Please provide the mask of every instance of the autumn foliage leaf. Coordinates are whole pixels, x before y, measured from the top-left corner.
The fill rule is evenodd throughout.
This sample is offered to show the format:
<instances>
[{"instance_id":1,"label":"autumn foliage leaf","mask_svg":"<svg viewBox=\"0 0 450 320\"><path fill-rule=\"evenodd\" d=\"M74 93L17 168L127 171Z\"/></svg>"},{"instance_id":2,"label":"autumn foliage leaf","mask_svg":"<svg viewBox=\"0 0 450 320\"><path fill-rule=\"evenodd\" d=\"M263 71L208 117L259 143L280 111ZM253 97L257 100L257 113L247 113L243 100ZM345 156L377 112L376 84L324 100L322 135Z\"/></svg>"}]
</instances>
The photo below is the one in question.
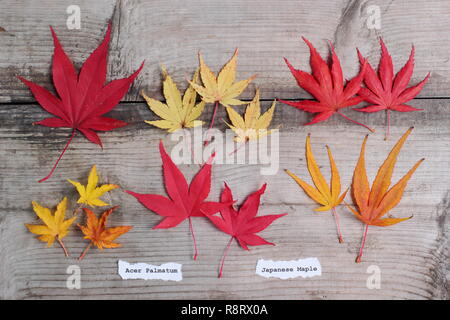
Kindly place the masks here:
<instances>
[{"instance_id":1,"label":"autumn foliage leaf","mask_svg":"<svg viewBox=\"0 0 450 320\"><path fill-rule=\"evenodd\" d=\"M58 205L54 214L51 213L50 209L43 207L36 202L32 201L33 209L44 225L38 225L26 224L26 226L30 232L39 235L38 239L43 242L47 242L48 247L52 246L55 240L59 242L64 251L65 255L69 256L67 249L66 249L62 240L68 234L68 230L71 225L75 221L76 217L73 217L69 219L65 219L65 214L67 206L67 198L65 197Z\"/></svg>"},{"instance_id":2,"label":"autumn foliage leaf","mask_svg":"<svg viewBox=\"0 0 450 320\"><path fill-rule=\"evenodd\" d=\"M224 66L217 76L213 73L203 60L201 53L199 53L200 75L203 85L202 86L192 81L190 81L191 86L193 87L206 103L215 103L212 119L209 128L210 130L213 126L215 117L219 103L226 107L241 105L247 103L236 98L245 90L248 85L257 75L254 75L247 79L235 82L236 76L236 70L238 53L238 49L236 49L233 56Z\"/></svg>"},{"instance_id":3,"label":"autumn foliage leaf","mask_svg":"<svg viewBox=\"0 0 450 320\"><path fill-rule=\"evenodd\" d=\"M204 217L215 213L225 206L222 203L206 201L210 191L211 185L211 171L213 156L205 163L193 179L189 186L184 176L172 160L165 150L162 142L160 142L159 148L163 165L163 169L164 181L167 193L169 197L153 194L142 194L131 191L125 191L133 196L148 209L165 218L157 225L152 229L165 229L175 227L188 218L190 228L194 243L194 260L196 260L198 253L195 236L192 224L191 217Z\"/></svg>"},{"instance_id":4,"label":"autumn foliage leaf","mask_svg":"<svg viewBox=\"0 0 450 320\"><path fill-rule=\"evenodd\" d=\"M357 111L369 113L378 112L384 110L386 111L387 122L386 139L389 137L390 117L390 111L406 112L423 110L404 104L417 96L422 89L429 78L429 73L424 79L414 86L407 87L412 77L414 66L414 46L412 47L409 59L399 72L394 77L394 69L392 59L382 39L380 37L381 56L378 68L378 75L372 67L358 50L358 56L361 64L367 66L364 78L365 87L360 88L358 94L362 99L371 105L362 108L354 109Z\"/></svg>"},{"instance_id":5,"label":"autumn foliage leaf","mask_svg":"<svg viewBox=\"0 0 450 320\"><path fill-rule=\"evenodd\" d=\"M315 187L310 185L290 171L286 169L286 173L293 178L309 197L322 206L317 208L314 210L322 212L331 210L335 219L338 235L338 239L341 244L344 241L341 233L338 213L336 212L335 207L342 203L347 193L347 190L341 194L341 188L340 175L331 152L331 149L327 146L328 155L331 169L331 183L329 185L323 176L312 152L310 140L310 135L308 135L306 139L306 157L308 170L310 174Z\"/></svg>"},{"instance_id":6,"label":"autumn foliage leaf","mask_svg":"<svg viewBox=\"0 0 450 320\"><path fill-rule=\"evenodd\" d=\"M419 160L396 184L391 187L391 179L398 155L402 147L413 128L410 128L400 139L393 148L387 158L379 169L371 188L370 189L365 166L365 148L368 136L365 138L362 145L360 155L354 172L352 186L352 196L356 209L348 205L347 206L350 210L365 226L361 247L355 262L361 262L361 259L369 225L383 227L393 225L411 218L411 217L403 218L383 217L400 202L401 198L409 180L415 171L424 160L424 159Z\"/></svg>"},{"instance_id":7,"label":"autumn foliage leaf","mask_svg":"<svg viewBox=\"0 0 450 320\"><path fill-rule=\"evenodd\" d=\"M236 133L235 142L246 142L250 140L256 140L266 135L270 134L271 130L267 130L272 120L275 108L276 102L274 101L269 109L261 115L260 96L259 90L257 90L255 96L246 108L244 118L231 107L226 108L231 124L227 123L227 125Z\"/></svg>"},{"instance_id":8,"label":"autumn foliage leaf","mask_svg":"<svg viewBox=\"0 0 450 320\"><path fill-rule=\"evenodd\" d=\"M53 29L51 28L54 44L53 66L52 67L53 81L58 96L54 95L46 89L22 77L18 77L31 91L42 108L54 116L34 123L40 125L50 127L66 127L72 129L72 133L65 147L48 175L38 182L42 182L50 178L77 131L81 132L88 140L102 147L102 143L96 131L109 131L127 125L127 122L103 116L117 105L128 90L130 86L141 70L143 65L128 78L114 80L105 85L107 69L107 59L111 30L111 24L109 24L104 40L96 50L86 60L78 75L76 72L74 66L62 47Z\"/></svg>"},{"instance_id":9,"label":"autumn foliage leaf","mask_svg":"<svg viewBox=\"0 0 450 320\"><path fill-rule=\"evenodd\" d=\"M199 117L204 110L205 102L203 101L196 104L197 95L192 85L189 86L186 90L183 97L172 79L168 74L165 68L163 66L162 71L164 79L163 84L163 91L166 102L165 104L155 99L149 97L144 93L142 91L142 95L146 101L150 109L161 118L161 120L151 121L145 121L146 123L168 131L169 132L174 132L183 128L191 128L202 125L203 121L198 120ZM200 72L196 71L191 83L197 83L199 73Z\"/></svg>"},{"instance_id":10,"label":"autumn foliage leaf","mask_svg":"<svg viewBox=\"0 0 450 320\"><path fill-rule=\"evenodd\" d=\"M335 52L333 45L330 42L332 56L331 57L331 66L322 58L310 42L305 37L303 39L310 49L310 62L312 74L294 68L289 61L285 58L286 63L299 86L312 95L316 100L289 101L281 100L280 101L301 110L311 113L317 113L313 120L305 125L310 125L324 121L331 117L335 113L357 124L365 127L371 131L374 131L365 125L351 119L340 111L342 109L359 104L363 99L356 95L360 89L365 70L365 64L363 65L359 74L344 85L344 79L340 61Z\"/></svg>"},{"instance_id":11,"label":"autumn foliage leaf","mask_svg":"<svg viewBox=\"0 0 450 320\"><path fill-rule=\"evenodd\" d=\"M88 205L92 207L97 206L108 206L109 204L104 202L100 198L103 194L119 187L118 185L112 184L105 184L97 187L99 177L97 173L96 165L94 165L91 170L88 178L88 182L86 186L85 186L78 182L68 179L68 182L75 186L78 192L80 197L76 203Z\"/></svg>"},{"instance_id":12,"label":"autumn foliage leaf","mask_svg":"<svg viewBox=\"0 0 450 320\"><path fill-rule=\"evenodd\" d=\"M237 241L244 250L249 250L248 246L271 245L275 245L256 234L267 228L272 222L287 214L281 214L261 216L256 217L260 204L260 198L265 191L267 185L265 184L258 190L247 197L247 198L237 211L233 206L234 202L232 192L225 182L225 187L221 195L221 203L229 204L220 210L220 216L212 215L207 216L217 228L231 236L221 261L219 275L220 278L223 273L223 268L225 259L233 239Z\"/></svg>"},{"instance_id":13,"label":"autumn foliage leaf","mask_svg":"<svg viewBox=\"0 0 450 320\"><path fill-rule=\"evenodd\" d=\"M121 246L121 244L114 242L117 238L131 230L133 228L130 226L123 226L107 228L106 226L109 215L119 206L116 206L107 210L102 213L100 218L98 219L94 213L90 210L86 208L83 208L87 217L85 226L78 225L84 235L84 239L90 240L89 244L80 256L78 260L82 260L91 246L94 245L101 250L105 248L116 248Z\"/></svg>"}]
</instances>

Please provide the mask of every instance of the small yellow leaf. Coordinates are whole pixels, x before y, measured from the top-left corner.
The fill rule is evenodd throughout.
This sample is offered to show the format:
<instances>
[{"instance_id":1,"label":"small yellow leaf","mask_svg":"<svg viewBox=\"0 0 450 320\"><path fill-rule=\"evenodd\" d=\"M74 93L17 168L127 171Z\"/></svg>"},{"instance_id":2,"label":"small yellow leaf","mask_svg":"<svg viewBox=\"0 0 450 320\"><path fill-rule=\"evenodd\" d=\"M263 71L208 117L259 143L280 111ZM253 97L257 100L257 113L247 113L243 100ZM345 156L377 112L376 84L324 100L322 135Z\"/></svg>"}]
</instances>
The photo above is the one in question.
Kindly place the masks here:
<instances>
[{"instance_id":1,"label":"small yellow leaf","mask_svg":"<svg viewBox=\"0 0 450 320\"><path fill-rule=\"evenodd\" d=\"M110 191L119 187L118 185L110 184L101 185L100 187L97 187L98 181L98 177L97 172L95 164L91 170L88 178L88 182L86 187L78 182L67 179L71 184L75 186L80 196L77 202L82 204L86 204L92 206L107 206L108 204L99 199L102 195L109 191Z\"/></svg>"},{"instance_id":2,"label":"small yellow leaf","mask_svg":"<svg viewBox=\"0 0 450 320\"><path fill-rule=\"evenodd\" d=\"M58 205L56 210L54 214L51 213L50 209L43 207L36 202L32 201L33 209L36 214L44 223L44 225L36 225L26 224L27 229L31 232L35 234L39 235L38 239L43 242L47 242L47 246L51 246L56 239L60 243L63 248L65 252L66 256L69 256L61 240L68 234L68 230L71 225L75 221L76 217L65 220L65 213L67 206L67 198L65 197Z\"/></svg>"},{"instance_id":3,"label":"small yellow leaf","mask_svg":"<svg viewBox=\"0 0 450 320\"><path fill-rule=\"evenodd\" d=\"M227 125L236 133L235 141L240 142L244 142L258 139L270 133L268 128L272 120L275 107L275 101L272 105L262 116L261 114L259 96L259 90L257 90L254 98L248 105L245 111L244 118L231 107L227 107L226 110L231 122L232 123Z\"/></svg>"},{"instance_id":4,"label":"small yellow leaf","mask_svg":"<svg viewBox=\"0 0 450 320\"><path fill-rule=\"evenodd\" d=\"M191 128L197 126L202 125L201 121L197 120L203 111L204 107L204 102L195 105L197 95L195 87L200 85L196 84L199 72L197 69L190 86L186 90L182 99L180 92L172 79L168 74L164 67L162 71L164 78L163 87L164 95L166 99L166 104L154 99L147 97L144 92L142 94L149 107L162 120L149 121L145 121L146 123L168 131L169 133L184 128Z\"/></svg>"},{"instance_id":5,"label":"small yellow leaf","mask_svg":"<svg viewBox=\"0 0 450 320\"><path fill-rule=\"evenodd\" d=\"M248 85L255 77L255 75L245 80L234 82L236 77L236 68L238 51L237 48L231 59L224 66L217 77L215 75L205 63L202 55L199 53L200 74L203 86L195 84L194 81L190 81L192 86L202 98L204 102L209 103L219 102L226 107L245 104L246 103L236 99L245 89Z\"/></svg>"}]
</instances>

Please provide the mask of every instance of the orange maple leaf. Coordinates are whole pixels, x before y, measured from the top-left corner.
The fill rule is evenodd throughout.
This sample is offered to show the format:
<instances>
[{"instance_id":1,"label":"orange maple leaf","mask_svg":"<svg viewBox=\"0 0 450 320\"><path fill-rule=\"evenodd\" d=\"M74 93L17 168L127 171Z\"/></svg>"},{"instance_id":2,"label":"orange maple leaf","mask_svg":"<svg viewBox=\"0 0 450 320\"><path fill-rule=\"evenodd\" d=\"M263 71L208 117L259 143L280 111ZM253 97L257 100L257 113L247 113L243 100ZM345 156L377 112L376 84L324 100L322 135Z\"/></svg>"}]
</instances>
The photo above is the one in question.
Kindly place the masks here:
<instances>
[{"instance_id":1,"label":"orange maple leaf","mask_svg":"<svg viewBox=\"0 0 450 320\"><path fill-rule=\"evenodd\" d=\"M90 210L86 208L83 208L87 216L86 226L78 225L85 236L84 238L91 241L89 244L80 256L79 260L83 259L83 258L91 246L94 245L100 249L107 248L116 248L122 246L118 243L113 242L115 239L132 229L132 226L122 226L110 228L106 228L106 225L108 217L118 206L115 206L103 212L99 220L94 213Z\"/></svg>"},{"instance_id":2,"label":"orange maple leaf","mask_svg":"<svg viewBox=\"0 0 450 320\"><path fill-rule=\"evenodd\" d=\"M365 137L361 149L360 156L353 175L352 190L353 201L358 210L356 210L348 205L347 206L354 215L365 224L364 233L360 250L356 260L357 263L361 262L361 259L369 225L378 226L389 226L409 219L413 217L399 218L390 217L386 218L381 218L385 215L399 203L402 197L405 188L409 180L415 171L424 159L419 160L396 184L389 189L391 183L391 179L398 155L403 145L413 128L411 127L399 140L393 148L387 158L379 169L371 189L370 189L365 166L365 147L368 136Z\"/></svg>"}]
</instances>

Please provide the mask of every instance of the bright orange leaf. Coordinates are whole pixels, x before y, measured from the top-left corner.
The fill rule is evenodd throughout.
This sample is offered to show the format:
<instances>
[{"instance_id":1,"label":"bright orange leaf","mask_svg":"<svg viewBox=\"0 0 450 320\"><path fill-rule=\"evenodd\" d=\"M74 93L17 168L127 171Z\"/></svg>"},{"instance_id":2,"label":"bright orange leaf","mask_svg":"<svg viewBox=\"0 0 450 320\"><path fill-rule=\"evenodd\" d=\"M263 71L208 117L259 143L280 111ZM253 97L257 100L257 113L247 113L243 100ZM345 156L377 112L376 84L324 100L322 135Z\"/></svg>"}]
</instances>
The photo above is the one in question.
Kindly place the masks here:
<instances>
[{"instance_id":1,"label":"bright orange leaf","mask_svg":"<svg viewBox=\"0 0 450 320\"><path fill-rule=\"evenodd\" d=\"M354 172L352 186L352 192L353 200L357 210L348 205L347 206L354 214L358 219L362 221L365 225L364 233L360 250L356 260L357 263L361 262L361 259L369 225L378 226L389 226L409 219L412 217L402 218L382 218L400 202L405 188L409 180L415 171L424 159L419 160L396 184L389 189L394 168L396 163L397 157L403 145L413 128L410 128L400 139L393 148L381 167L379 169L371 189L370 189L365 166L365 147L368 136L364 139L362 146L359 159Z\"/></svg>"},{"instance_id":2,"label":"bright orange leaf","mask_svg":"<svg viewBox=\"0 0 450 320\"><path fill-rule=\"evenodd\" d=\"M87 216L86 226L78 225L85 236L84 238L90 240L90 243L83 252L78 260L84 259L83 258L89 249L92 245L92 244L96 246L100 249L107 248L116 248L121 246L119 243L112 242L117 238L133 228L130 226L122 226L110 228L106 228L106 225L108 217L118 206L116 206L103 212L99 220L94 213L90 210L86 208L83 208Z\"/></svg>"}]
</instances>

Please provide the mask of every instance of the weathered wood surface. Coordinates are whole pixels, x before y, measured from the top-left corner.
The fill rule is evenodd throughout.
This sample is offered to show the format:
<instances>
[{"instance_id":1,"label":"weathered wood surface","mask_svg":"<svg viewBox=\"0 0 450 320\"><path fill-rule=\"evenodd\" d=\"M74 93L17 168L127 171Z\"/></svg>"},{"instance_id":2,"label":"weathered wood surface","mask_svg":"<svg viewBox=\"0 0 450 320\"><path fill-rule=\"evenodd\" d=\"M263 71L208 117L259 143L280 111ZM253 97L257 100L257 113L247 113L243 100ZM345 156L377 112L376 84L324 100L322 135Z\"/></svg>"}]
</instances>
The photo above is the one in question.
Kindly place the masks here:
<instances>
[{"instance_id":1,"label":"weathered wood surface","mask_svg":"<svg viewBox=\"0 0 450 320\"><path fill-rule=\"evenodd\" d=\"M109 78L116 78L128 75L145 59L146 66L125 99L132 101L141 100L138 92L142 89L153 95L160 95L160 64L164 64L177 82L186 84L185 78L191 75L198 64L197 53L200 49L211 68L216 71L228 60L237 46L240 50L238 77L242 79L256 73L258 77L251 86L261 86L263 98L292 98L303 97L307 94L298 88L281 57L288 57L295 66L308 70L308 48L299 38L303 35L310 39L322 54L328 55L327 39L334 42L347 79L357 73L358 65L355 47L359 48L377 66L380 49L377 39L381 35L388 46L398 70L407 59L412 44L416 45L416 66L412 81L419 82L429 71L433 73L420 97L450 97L450 40L448 36L450 2L441 0L429 1L418 0L380 1L344 0L340 1L316 0L289 1L255 0L192 0L188 1L168 0L116 0L78 1L82 16L82 30L67 30L65 9L74 1L30 0L3 0L0 6L0 26L4 31L0 33L0 101L7 102L33 101L31 94L14 76L19 75L26 76L50 88L49 67L53 50L48 25L54 26L65 49L79 67L90 52L98 45L104 34L108 20L113 21L114 27L109 64ZM368 7L373 4L381 6L381 30L367 29ZM251 92L246 91L243 97L250 98Z\"/></svg>"},{"instance_id":2,"label":"weathered wood surface","mask_svg":"<svg viewBox=\"0 0 450 320\"><path fill-rule=\"evenodd\" d=\"M160 298L243 299L251 298L300 299L406 299L444 299L449 297L448 286L449 265L448 238L450 227L448 218L450 170L449 166L450 150L449 103L445 100L415 100L417 106L425 108L425 112L393 115L393 139L388 142L383 141L384 115L359 116L358 120L366 121L380 132L370 136L367 148L367 170L371 180L395 141L407 128L404 123L415 125L415 129L402 150L394 175L395 182L420 158L425 157L424 163L411 180L400 205L391 212L395 216L415 216L411 220L389 228L370 228L363 264L355 264L354 260L358 250L363 226L344 207L340 208L345 244L337 243L334 222L330 214L311 212L316 206L281 169L288 168L309 180L305 166L304 143L307 132L312 132L313 151L326 176L329 168L324 144L330 145L340 170L344 187L349 185L365 129L338 119L313 127L298 126L306 121L306 115L292 108L279 105L273 125L283 125L280 141L280 172L271 176L260 176L258 165L216 165L213 170L213 186L210 199L217 199L223 182L227 180L240 201L264 182L269 184L260 212L268 214L286 212L287 216L277 221L261 234L278 246L256 247L247 252L233 245L226 263L224 279L217 279L218 264L228 238L203 219L194 219L200 252L199 261L192 261L192 243L186 222L174 229L155 231L150 230L161 218L148 211L133 198L120 190L111 191L105 199L122 207L111 217L111 225L134 225L134 230L120 238L124 248L103 251L91 250L81 263L75 259L87 244L78 231L73 231L65 241L73 256L67 260L59 247L47 248L27 232L23 224L36 221L30 202L36 200L47 206L54 206L65 194L75 201L77 192L65 179L84 180L92 164L98 164L102 182L117 182L122 188L143 192L163 193L160 160L157 145L162 138L169 150L174 144L166 134L143 123L142 119L152 119L150 111L142 104L122 104L113 115L131 122L130 126L102 135L105 146L103 151L80 136L76 138L52 179L42 184L35 182L46 173L68 137L70 132L30 126L30 122L46 115L37 105L6 105L0 112L1 183L0 294L1 298L121 298ZM309 279L279 280L265 279L253 274L257 259L291 259L300 257L318 257L323 267L323 276ZM122 281L117 273L118 258L131 262L163 263L173 261L183 263L184 279L179 283L136 280ZM82 290L66 290L66 268L73 264L80 265L82 272ZM366 288L367 268L372 264L381 268L381 290L370 290ZM180 165L189 179L198 169L198 165ZM221 111L219 118L226 116Z\"/></svg>"},{"instance_id":3,"label":"weathered wood surface","mask_svg":"<svg viewBox=\"0 0 450 320\"><path fill-rule=\"evenodd\" d=\"M450 120L450 81L449 1L229 1L193 0L186 1L78 0L82 14L82 30L66 30L66 9L73 1L2 0L0 4L0 261L0 299L90 298L151 299L177 298L224 299L270 298L275 299L449 299L449 295ZM345 244L337 244L332 215L313 213L314 204L281 169L288 168L307 179L303 144L307 133L311 131L315 156L327 175L329 167L324 144L330 145L340 170L344 186L349 185L365 130L337 117L314 127L301 127L311 116L279 103L275 114L274 126L280 125L280 169L276 175L262 176L258 165L216 165L213 170L213 188L209 199L217 199L223 182L227 181L240 201L264 182L269 182L261 213L289 213L261 234L276 243L276 247L257 247L246 253L234 243L226 262L224 279L217 279L218 264L228 238L203 219L194 219L200 252L199 261L192 261L192 244L187 222L172 230L150 230L160 219L121 190L114 190L105 197L108 201L122 206L111 218L111 225L129 224L135 227L130 233L120 238L123 248L102 251L91 250L83 262L75 260L87 243L76 229L65 240L73 258L66 259L58 246L48 249L27 232L23 224L37 221L31 207L31 199L53 208L66 194L75 204L76 192L66 179L85 180L91 166L97 163L102 181L120 184L123 189L164 194L157 143L163 138L168 149L174 145L166 134L145 124L142 120L154 118L137 94L142 88L155 97L161 97L159 64L164 63L177 82L182 84L196 67L198 50L202 50L209 65L216 71L230 57L235 47L240 47L238 72L241 79L257 72L259 77L242 96L250 99L256 85L261 87L264 99L307 97L297 86L281 59L284 55L297 65L307 69L308 54L306 46L298 39L305 34L324 55L327 51L326 38L334 42L346 74L355 75L357 64L354 48L358 46L376 65L379 50L376 37L384 36L398 70L407 58L411 43L416 44L415 82L431 71L432 77L420 96L411 105L424 108L423 112L393 115L392 140L383 142L384 113L365 115L346 110L355 119L376 127L378 132L369 137L367 167L371 180L397 138L411 125L416 126L399 157L393 180L399 179L419 158L427 158L411 180L401 203L391 213L396 216L414 215L413 219L389 228L370 228L363 264L355 264L363 227L344 207L340 208ZM65 48L78 67L101 40L109 19L113 21L113 37L110 48L109 75L111 79L128 75L145 58L146 66L122 104L110 114L131 123L128 127L101 135L105 147L103 151L78 134L52 179L42 184L37 183L48 171L69 137L69 130L34 127L30 123L46 116L27 90L14 76L21 74L51 89L50 72L52 45L48 25L54 25ZM324 275L315 278L287 280L264 279L254 274L257 259L292 259L302 257L319 257ZM128 261L157 264L174 261L183 264L184 280L179 283L157 281L121 280L117 273L118 258ZM366 8L373 3L381 6L382 29L378 31L366 29ZM73 264L81 266L82 290L68 290L66 268ZM380 266L382 283L380 291L366 289L367 269L370 265ZM181 165L189 179L198 169L197 165ZM202 118L209 121L211 108ZM226 116L220 109L219 119Z\"/></svg>"}]
</instances>

